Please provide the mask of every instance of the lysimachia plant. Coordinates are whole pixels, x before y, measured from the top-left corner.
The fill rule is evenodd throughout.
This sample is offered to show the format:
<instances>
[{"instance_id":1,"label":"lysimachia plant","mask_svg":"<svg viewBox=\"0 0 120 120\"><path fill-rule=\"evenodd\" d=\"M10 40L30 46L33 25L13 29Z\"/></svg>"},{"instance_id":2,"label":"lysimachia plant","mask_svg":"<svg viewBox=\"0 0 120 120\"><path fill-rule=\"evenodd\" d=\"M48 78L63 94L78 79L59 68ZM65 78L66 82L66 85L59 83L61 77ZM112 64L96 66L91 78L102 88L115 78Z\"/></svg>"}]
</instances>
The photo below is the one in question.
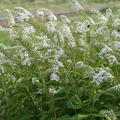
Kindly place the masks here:
<instances>
[{"instance_id":1,"label":"lysimachia plant","mask_svg":"<svg viewBox=\"0 0 120 120\"><path fill-rule=\"evenodd\" d=\"M73 6L77 18L71 20L64 15L57 18L50 10L43 8L37 9L37 17L41 19L40 23L30 12L23 8L17 7L10 10L5 10L9 20L9 27L7 28L0 27L0 40L2 41L0 44L0 119L3 120L119 120L120 118L120 47L120 34L119 30L120 26L120 16L115 17L110 9L107 10L105 15L98 11L91 11L91 16L85 12L83 7L75 0L72 0Z\"/></svg>"}]
</instances>

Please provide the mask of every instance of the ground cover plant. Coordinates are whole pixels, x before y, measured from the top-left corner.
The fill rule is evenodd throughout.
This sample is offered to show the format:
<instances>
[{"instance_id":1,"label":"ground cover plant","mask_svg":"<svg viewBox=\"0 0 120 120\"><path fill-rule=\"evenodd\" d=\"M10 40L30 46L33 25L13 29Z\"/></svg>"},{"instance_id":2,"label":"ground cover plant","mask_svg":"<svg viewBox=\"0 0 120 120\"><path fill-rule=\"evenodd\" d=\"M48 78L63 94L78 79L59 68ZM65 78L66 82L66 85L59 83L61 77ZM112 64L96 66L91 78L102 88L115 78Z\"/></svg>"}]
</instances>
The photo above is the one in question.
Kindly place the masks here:
<instances>
[{"instance_id":1,"label":"ground cover plant","mask_svg":"<svg viewBox=\"0 0 120 120\"><path fill-rule=\"evenodd\" d=\"M74 19L70 19L63 15L56 17L50 10L43 8L38 9L36 13L40 21L36 20L35 16L25 9L20 7L16 7L10 10L6 9L5 12L8 16L9 20L9 28L0 27L0 98L0 119L3 120L119 120L120 118L120 47L120 15L115 16L110 9L106 10L106 14L102 15L99 11L91 11L91 14L87 14L84 9L76 0L72 0L72 5L76 15L80 15Z\"/></svg>"}]
</instances>

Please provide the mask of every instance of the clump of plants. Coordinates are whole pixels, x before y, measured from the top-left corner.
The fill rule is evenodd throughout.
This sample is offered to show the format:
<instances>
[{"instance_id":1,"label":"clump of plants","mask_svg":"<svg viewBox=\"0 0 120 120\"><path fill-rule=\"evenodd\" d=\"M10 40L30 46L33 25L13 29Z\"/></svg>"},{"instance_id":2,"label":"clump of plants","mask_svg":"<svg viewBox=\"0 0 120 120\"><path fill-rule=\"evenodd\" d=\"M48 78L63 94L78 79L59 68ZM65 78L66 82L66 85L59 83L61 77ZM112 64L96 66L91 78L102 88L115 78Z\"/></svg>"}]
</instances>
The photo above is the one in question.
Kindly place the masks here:
<instances>
[{"instance_id":1,"label":"clump of plants","mask_svg":"<svg viewBox=\"0 0 120 120\"><path fill-rule=\"evenodd\" d=\"M37 21L35 17L28 11L20 7L16 7L11 10L5 10L9 20L9 27L7 28L0 27L0 34L6 36L6 42L1 42L0 45L0 119L3 120L119 120L120 118L120 47L120 16L115 17L110 9L107 10L105 16L98 11L91 11L91 17L86 13L84 9L76 0L72 0L73 7L78 18L71 20L64 15L60 15L58 19L49 9L41 8L36 12L41 21Z\"/></svg>"}]
</instances>

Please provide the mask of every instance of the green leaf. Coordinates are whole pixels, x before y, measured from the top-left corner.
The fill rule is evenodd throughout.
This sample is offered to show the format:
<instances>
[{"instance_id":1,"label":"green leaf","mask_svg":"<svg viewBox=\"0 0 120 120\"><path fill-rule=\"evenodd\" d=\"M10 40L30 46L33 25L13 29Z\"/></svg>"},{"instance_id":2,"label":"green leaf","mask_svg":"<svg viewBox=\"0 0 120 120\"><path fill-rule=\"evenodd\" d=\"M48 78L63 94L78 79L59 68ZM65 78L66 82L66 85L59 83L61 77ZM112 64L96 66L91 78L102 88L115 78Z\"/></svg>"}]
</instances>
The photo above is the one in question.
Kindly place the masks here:
<instances>
[{"instance_id":1,"label":"green leaf","mask_svg":"<svg viewBox=\"0 0 120 120\"><path fill-rule=\"evenodd\" d=\"M88 107L84 107L84 111L86 112L93 113L94 112L98 112L98 109L94 108L96 107L90 106L86 106Z\"/></svg>"},{"instance_id":2,"label":"green leaf","mask_svg":"<svg viewBox=\"0 0 120 120\"><path fill-rule=\"evenodd\" d=\"M57 120L72 120L71 116L67 115L65 115L61 117Z\"/></svg>"},{"instance_id":3,"label":"green leaf","mask_svg":"<svg viewBox=\"0 0 120 120\"><path fill-rule=\"evenodd\" d=\"M33 116L34 115L27 114L25 115L23 115L22 118L18 119L21 120L30 120Z\"/></svg>"},{"instance_id":4,"label":"green leaf","mask_svg":"<svg viewBox=\"0 0 120 120\"><path fill-rule=\"evenodd\" d=\"M89 117L87 116L89 115L82 114L78 114L74 116L73 115L72 120L83 120Z\"/></svg>"},{"instance_id":5,"label":"green leaf","mask_svg":"<svg viewBox=\"0 0 120 120\"><path fill-rule=\"evenodd\" d=\"M81 107L81 101L78 95L73 96L70 100L69 100L67 104L68 106L68 108L76 109L80 109Z\"/></svg>"}]
</instances>

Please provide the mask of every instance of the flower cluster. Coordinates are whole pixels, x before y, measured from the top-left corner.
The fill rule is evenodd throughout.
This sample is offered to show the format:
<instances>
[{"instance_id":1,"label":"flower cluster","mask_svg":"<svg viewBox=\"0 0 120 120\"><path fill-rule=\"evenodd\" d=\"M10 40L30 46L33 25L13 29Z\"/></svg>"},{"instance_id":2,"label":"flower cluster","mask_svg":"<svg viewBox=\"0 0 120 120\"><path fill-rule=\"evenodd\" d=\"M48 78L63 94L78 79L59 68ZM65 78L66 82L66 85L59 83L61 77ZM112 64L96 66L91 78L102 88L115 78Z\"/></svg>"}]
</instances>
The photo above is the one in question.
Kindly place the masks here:
<instances>
[{"instance_id":1,"label":"flower cluster","mask_svg":"<svg viewBox=\"0 0 120 120\"><path fill-rule=\"evenodd\" d=\"M45 18L49 21L57 21L57 17L48 9L44 8L42 8L38 10L37 11L38 16L42 17L40 16L47 17Z\"/></svg>"},{"instance_id":2,"label":"flower cluster","mask_svg":"<svg viewBox=\"0 0 120 120\"><path fill-rule=\"evenodd\" d=\"M103 82L108 81L115 78L114 77L111 73L110 73L103 69L101 70L96 74L93 76L93 82L94 82L98 85Z\"/></svg>"},{"instance_id":3,"label":"flower cluster","mask_svg":"<svg viewBox=\"0 0 120 120\"><path fill-rule=\"evenodd\" d=\"M79 11L84 9L79 3L77 0L72 0L73 9L76 11Z\"/></svg>"},{"instance_id":4,"label":"flower cluster","mask_svg":"<svg viewBox=\"0 0 120 120\"><path fill-rule=\"evenodd\" d=\"M25 9L21 7L15 7L12 12L15 16L18 21L23 22L28 22L32 17L33 19L33 16L30 12Z\"/></svg>"},{"instance_id":5,"label":"flower cluster","mask_svg":"<svg viewBox=\"0 0 120 120\"><path fill-rule=\"evenodd\" d=\"M103 59L107 59L110 65L115 65L116 64L117 66L118 62L116 58L113 53L113 51L110 47L109 48L106 44L101 50L99 54L99 56Z\"/></svg>"},{"instance_id":6,"label":"flower cluster","mask_svg":"<svg viewBox=\"0 0 120 120\"><path fill-rule=\"evenodd\" d=\"M115 115L113 110L106 110L104 114L106 119L109 120L117 120L116 115Z\"/></svg>"}]
</instances>

